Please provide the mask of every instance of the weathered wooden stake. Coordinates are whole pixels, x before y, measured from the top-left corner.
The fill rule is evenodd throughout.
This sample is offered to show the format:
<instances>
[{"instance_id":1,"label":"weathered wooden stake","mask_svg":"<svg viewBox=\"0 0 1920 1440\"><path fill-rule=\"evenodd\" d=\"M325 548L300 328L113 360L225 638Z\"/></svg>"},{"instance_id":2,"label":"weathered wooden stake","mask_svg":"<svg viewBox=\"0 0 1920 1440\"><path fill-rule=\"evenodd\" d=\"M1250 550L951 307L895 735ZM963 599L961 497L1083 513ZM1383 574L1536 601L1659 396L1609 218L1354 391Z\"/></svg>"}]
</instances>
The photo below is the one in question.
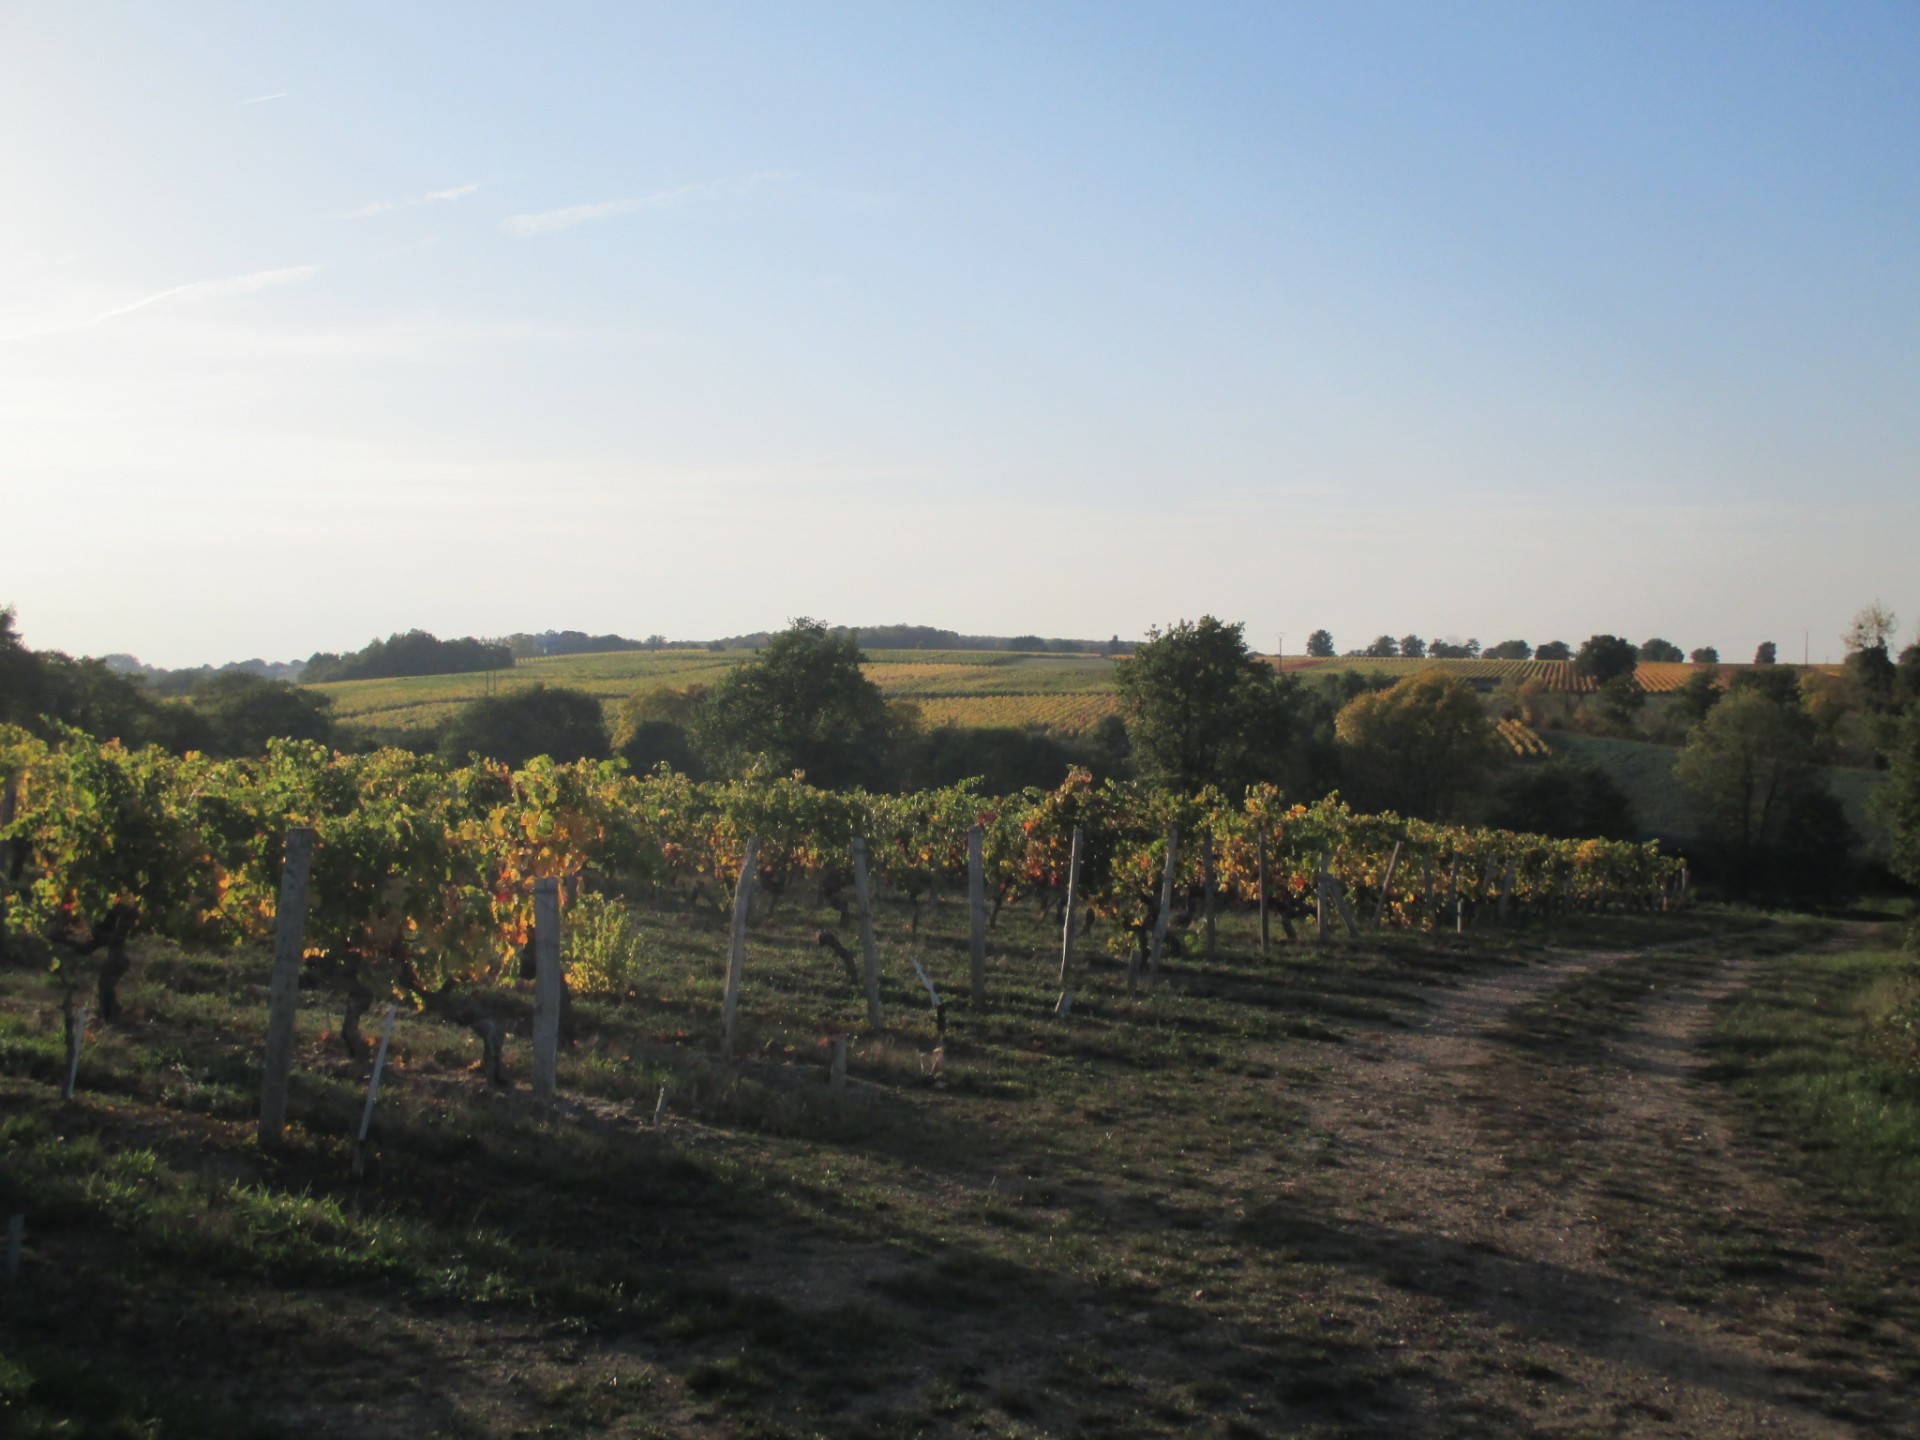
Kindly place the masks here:
<instances>
[{"instance_id":1,"label":"weathered wooden stake","mask_svg":"<svg viewBox=\"0 0 1920 1440\"><path fill-rule=\"evenodd\" d=\"M1349 938L1358 938L1360 934L1359 926L1343 886L1330 871L1321 871L1320 881L1323 892L1332 899Z\"/></svg>"},{"instance_id":2,"label":"weathered wooden stake","mask_svg":"<svg viewBox=\"0 0 1920 1440\"><path fill-rule=\"evenodd\" d=\"M1512 895L1516 885L1516 863L1509 857L1502 874L1498 906L1498 916L1504 923L1511 915Z\"/></svg>"},{"instance_id":3,"label":"weathered wooden stake","mask_svg":"<svg viewBox=\"0 0 1920 1440\"><path fill-rule=\"evenodd\" d=\"M534 882L535 999L532 1026L533 1054L533 1100L543 1108L555 1102L557 1087L557 1058L562 1000L559 883L556 877L543 877Z\"/></svg>"},{"instance_id":4,"label":"weathered wooden stake","mask_svg":"<svg viewBox=\"0 0 1920 1440\"><path fill-rule=\"evenodd\" d=\"M663 1124L668 1112L670 1093L670 1083L663 1083L660 1089L653 1114L653 1125L658 1126Z\"/></svg>"},{"instance_id":5,"label":"weathered wooden stake","mask_svg":"<svg viewBox=\"0 0 1920 1440\"><path fill-rule=\"evenodd\" d=\"M286 834L269 994L269 1014L258 1138L263 1145L274 1145L281 1139L286 1121L298 999L298 982L304 947L304 932L315 832L309 827L291 827Z\"/></svg>"},{"instance_id":6,"label":"weathered wooden stake","mask_svg":"<svg viewBox=\"0 0 1920 1440\"><path fill-rule=\"evenodd\" d=\"M377 1046L369 1081L368 1093L356 1139L352 1161L352 1175L357 1179L364 1175L366 1150L376 1109L377 1100L385 1062L397 1013L397 1006L388 1004L381 1035Z\"/></svg>"},{"instance_id":7,"label":"weathered wooden stake","mask_svg":"<svg viewBox=\"0 0 1920 1440\"><path fill-rule=\"evenodd\" d=\"M1270 938L1268 888L1268 838L1263 828L1259 835L1257 856L1258 872L1258 906L1261 955L1264 959L1269 952Z\"/></svg>"},{"instance_id":8,"label":"weathered wooden stake","mask_svg":"<svg viewBox=\"0 0 1920 1440\"><path fill-rule=\"evenodd\" d=\"M68 1012L67 1019L67 1069L61 1092L62 1100L71 1100L77 1088L77 1074L84 1045L88 1010L84 1004Z\"/></svg>"},{"instance_id":9,"label":"weathered wooden stake","mask_svg":"<svg viewBox=\"0 0 1920 1440\"><path fill-rule=\"evenodd\" d=\"M20 1278L25 1215L15 1214L8 1218L5 1263L6 1277L9 1283L16 1283Z\"/></svg>"},{"instance_id":10,"label":"weathered wooden stake","mask_svg":"<svg viewBox=\"0 0 1920 1440\"><path fill-rule=\"evenodd\" d=\"M863 952L869 1026L877 1030L884 1024L879 989L879 965L873 923L866 857L866 840L856 836L852 842L852 855Z\"/></svg>"},{"instance_id":11,"label":"weathered wooden stake","mask_svg":"<svg viewBox=\"0 0 1920 1440\"><path fill-rule=\"evenodd\" d=\"M1210 961L1216 957L1216 903L1217 879L1213 837L1209 829L1203 836L1202 855L1205 937L1205 955Z\"/></svg>"},{"instance_id":12,"label":"weathered wooden stake","mask_svg":"<svg viewBox=\"0 0 1920 1440\"><path fill-rule=\"evenodd\" d=\"M1081 860L1083 832L1081 826L1075 826L1072 832L1067 892L1064 909L1062 950L1059 980L1060 994L1056 1007L1056 1013L1063 1016L1070 1013L1073 1001L1072 988L1072 958L1075 929L1078 882Z\"/></svg>"},{"instance_id":13,"label":"weathered wooden stake","mask_svg":"<svg viewBox=\"0 0 1920 1440\"><path fill-rule=\"evenodd\" d=\"M987 922L983 855L984 835L981 827L973 826L969 833L969 907L971 936L970 1007L977 1011L986 1009L986 940Z\"/></svg>"},{"instance_id":14,"label":"weathered wooden stake","mask_svg":"<svg viewBox=\"0 0 1920 1440\"><path fill-rule=\"evenodd\" d=\"M1148 963L1148 983L1150 990L1157 982L1158 972L1169 924L1179 844L1178 826L1170 826L1167 834L1165 862L1158 909L1156 914Z\"/></svg>"},{"instance_id":15,"label":"weathered wooden stake","mask_svg":"<svg viewBox=\"0 0 1920 1440\"><path fill-rule=\"evenodd\" d=\"M848 1037L843 1035L834 1035L832 1039L831 1063L829 1074L829 1085L835 1088L844 1088L847 1082Z\"/></svg>"},{"instance_id":16,"label":"weathered wooden stake","mask_svg":"<svg viewBox=\"0 0 1920 1440\"><path fill-rule=\"evenodd\" d=\"M1458 880L1459 860L1456 854L1451 861L1448 880L1448 896L1454 912L1456 935L1462 934L1464 929L1464 902L1458 888Z\"/></svg>"},{"instance_id":17,"label":"weathered wooden stake","mask_svg":"<svg viewBox=\"0 0 1920 1440\"><path fill-rule=\"evenodd\" d=\"M743 976L747 918L756 876L758 837L750 837L746 842L736 887L723 1009L723 1058L731 1060L734 1054L739 994ZM861 888L863 914L865 889L863 882Z\"/></svg>"},{"instance_id":18,"label":"weathered wooden stake","mask_svg":"<svg viewBox=\"0 0 1920 1440\"><path fill-rule=\"evenodd\" d=\"M1390 899L1391 889L1403 843L1397 840L1394 845L1382 883L1373 923L1376 930L1382 928L1387 907Z\"/></svg>"}]
</instances>

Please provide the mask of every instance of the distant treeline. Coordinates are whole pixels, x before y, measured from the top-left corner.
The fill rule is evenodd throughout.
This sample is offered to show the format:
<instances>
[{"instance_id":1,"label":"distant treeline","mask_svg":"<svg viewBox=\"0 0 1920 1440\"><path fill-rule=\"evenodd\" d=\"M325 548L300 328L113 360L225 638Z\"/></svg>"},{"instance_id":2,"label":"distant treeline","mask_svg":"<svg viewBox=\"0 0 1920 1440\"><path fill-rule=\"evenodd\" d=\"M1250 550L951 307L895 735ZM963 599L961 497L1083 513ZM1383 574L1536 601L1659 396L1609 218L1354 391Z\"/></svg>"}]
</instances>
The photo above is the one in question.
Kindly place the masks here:
<instances>
[{"instance_id":1,"label":"distant treeline","mask_svg":"<svg viewBox=\"0 0 1920 1440\"><path fill-rule=\"evenodd\" d=\"M830 636L854 638L863 650L974 650L1049 653L1077 653L1124 654L1132 652L1134 642L1121 640L1117 635L1106 641L1024 635L1011 637L968 635L928 626L894 624L863 627L834 626L827 629ZM763 649L773 637L773 632L759 632L712 641L712 649Z\"/></svg>"},{"instance_id":2,"label":"distant treeline","mask_svg":"<svg viewBox=\"0 0 1920 1440\"><path fill-rule=\"evenodd\" d=\"M303 683L314 684L342 681L470 672L513 667L514 655L508 644L467 637L445 641L418 629L372 641L359 651L343 655L318 651L308 659L301 677Z\"/></svg>"}]
</instances>

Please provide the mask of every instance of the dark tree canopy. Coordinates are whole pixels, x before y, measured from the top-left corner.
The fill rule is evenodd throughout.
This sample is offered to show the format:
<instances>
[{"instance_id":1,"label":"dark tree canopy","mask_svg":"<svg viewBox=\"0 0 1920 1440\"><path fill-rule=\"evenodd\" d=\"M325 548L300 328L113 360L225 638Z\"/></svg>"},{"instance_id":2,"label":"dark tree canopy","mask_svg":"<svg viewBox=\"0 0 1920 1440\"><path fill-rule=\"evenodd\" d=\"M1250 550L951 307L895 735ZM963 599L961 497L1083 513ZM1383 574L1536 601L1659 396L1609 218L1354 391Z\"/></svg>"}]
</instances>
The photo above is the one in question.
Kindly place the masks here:
<instances>
[{"instance_id":1,"label":"dark tree canopy","mask_svg":"<svg viewBox=\"0 0 1920 1440\"><path fill-rule=\"evenodd\" d=\"M455 716L442 736L441 751L458 759L471 753L519 768L535 757L545 755L559 761L607 758L609 751L607 732L599 700L583 691L535 684L530 688L472 701Z\"/></svg>"},{"instance_id":2,"label":"dark tree canopy","mask_svg":"<svg viewBox=\"0 0 1920 1440\"><path fill-rule=\"evenodd\" d=\"M301 677L304 683L314 684L348 680L472 672L513 666L512 648L468 637L445 641L418 629L371 641L359 651L348 654L316 653L308 661Z\"/></svg>"},{"instance_id":3,"label":"dark tree canopy","mask_svg":"<svg viewBox=\"0 0 1920 1440\"><path fill-rule=\"evenodd\" d=\"M1481 656L1481 643L1476 639L1471 638L1464 642L1437 640L1430 642L1428 649L1429 656L1433 658L1458 659L1471 659Z\"/></svg>"},{"instance_id":4,"label":"dark tree canopy","mask_svg":"<svg viewBox=\"0 0 1920 1440\"><path fill-rule=\"evenodd\" d=\"M1213 783L1233 793L1258 780L1279 780L1286 770L1293 737L1292 686L1247 650L1242 627L1205 616L1196 622L1181 621L1165 631L1152 630L1129 659L1117 663L1117 677L1135 769L1142 778L1189 793Z\"/></svg>"},{"instance_id":5,"label":"dark tree canopy","mask_svg":"<svg viewBox=\"0 0 1920 1440\"><path fill-rule=\"evenodd\" d=\"M1630 642L1612 634L1595 634L1582 643L1574 657L1575 672L1602 684L1618 676L1632 674L1639 658L1636 647Z\"/></svg>"},{"instance_id":6,"label":"dark tree canopy","mask_svg":"<svg viewBox=\"0 0 1920 1440\"><path fill-rule=\"evenodd\" d=\"M830 787L879 783L887 772L893 728L882 692L862 673L863 654L852 634L833 635L824 624L802 616L770 640L753 660L733 668L709 693L694 725L698 747L724 769L739 771L762 756L780 772L802 770L815 785Z\"/></svg>"},{"instance_id":7,"label":"dark tree canopy","mask_svg":"<svg viewBox=\"0 0 1920 1440\"><path fill-rule=\"evenodd\" d=\"M1720 658L1716 647L1710 646L1696 647L1690 654L1689 658L1692 663L1700 665L1718 665Z\"/></svg>"},{"instance_id":8,"label":"dark tree canopy","mask_svg":"<svg viewBox=\"0 0 1920 1440\"><path fill-rule=\"evenodd\" d=\"M1777 647L1776 642L1769 640L1760 643L1756 649L1753 662L1756 665L1773 665L1777 663Z\"/></svg>"},{"instance_id":9,"label":"dark tree canopy","mask_svg":"<svg viewBox=\"0 0 1920 1440\"><path fill-rule=\"evenodd\" d=\"M1656 637L1644 641L1638 648L1638 660L1656 663L1679 663L1684 661L1686 657L1681 647L1667 640Z\"/></svg>"},{"instance_id":10,"label":"dark tree canopy","mask_svg":"<svg viewBox=\"0 0 1920 1440\"><path fill-rule=\"evenodd\" d=\"M1874 814L1887 828L1890 841L1890 868L1909 884L1920 888L1920 704L1910 706L1894 727L1884 754L1887 767L1885 778L1873 798Z\"/></svg>"},{"instance_id":11,"label":"dark tree canopy","mask_svg":"<svg viewBox=\"0 0 1920 1440\"><path fill-rule=\"evenodd\" d=\"M1559 758L1512 767L1498 784L1489 822L1501 828L1565 839L1603 838L1620 840L1633 838L1635 823L1630 800L1606 772L1595 765Z\"/></svg>"},{"instance_id":12,"label":"dark tree canopy","mask_svg":"<svg viewBox=\"0 0 1920 1440\"><path fill-rule=\"evenodd\" d=\"M1307 640L1306 651L1308 656L1316 658L1333 658L1336 654L1335 642L1329 630L1319 629L1312 632Z\"/></svg>"},{"instance_id":13,"label":"dark tree canopy","mask_svg":"<svg viewBox=\"0 0 1920 1440\"><path fill-rule=\"evenodd\" d=\"M1427 654L1427 642L1417 634L1410 634L1400 638L1399 642L1400 654L1408 658L1425 658Z\"/></svg>"},{"instance_id":14,"label":"dark tree canopy","mask_svg":"<svg viewBox=\"0 0 1920 1440\"><path fill-rule=\"evenodd\" d=\"M1760 685L1736 685L1691 734L1674 773L1693 795L1707 823L1713 861L1738 893L1798 899L1822 899L1844 880L1854 839L1817 766L1821 758L1815 724L1800 704L1784 702Z\"/></svg>"},{"instance_id":15,"label":"dark tree canopy","mask_svg":"<svg viewBox=\"0 0 1920 1440\"><path fill-rule=\"evenodd\" d=\"M1368 644L1364 652L1366 656L1374 658L1393 658L1400 655L1400 643L1391 635L1380 635Z\"/></svg>"},{"instance_id":16,"label":"dark tree canopy","mask_svg":"<svg viewBox=\"0 0 1920 1440\"><path fill-rule=\"evenodd\" d=\"M270 680L242 671L230 671L201 682L192 693L192 711L205 729L204 747L213 753L234 757L264 755L269 739L283 738L332 743L335 737L330 698L305 691L281 680Z\"/></svg>"},{"instance_id":17,"label":"dark tree canopy","mask_svg":"<svg viewBox=\"0 0 1920 1440\"><path fill-rule=\"evenodd\" d=\"M1566 641L1554 640L1542 644L1535 650L1533 658L1543 661L1569 661L1572 657L1572 647Z\"/></svg>"},{"instance_id":18,"label":"dark tree canopy","mask_svg":"<svg viewBox=\"0 0 1920 1440\"><path fill-rule=\"evenodd\" d=\"M1485 658L1498 659L1525 660L1533 657L1533 648L1523 639L1510 639L1499 643L1486 649L1484 653ZM1552 658L1544 655L1540 658Z\"/></svg>"}]
</instances>

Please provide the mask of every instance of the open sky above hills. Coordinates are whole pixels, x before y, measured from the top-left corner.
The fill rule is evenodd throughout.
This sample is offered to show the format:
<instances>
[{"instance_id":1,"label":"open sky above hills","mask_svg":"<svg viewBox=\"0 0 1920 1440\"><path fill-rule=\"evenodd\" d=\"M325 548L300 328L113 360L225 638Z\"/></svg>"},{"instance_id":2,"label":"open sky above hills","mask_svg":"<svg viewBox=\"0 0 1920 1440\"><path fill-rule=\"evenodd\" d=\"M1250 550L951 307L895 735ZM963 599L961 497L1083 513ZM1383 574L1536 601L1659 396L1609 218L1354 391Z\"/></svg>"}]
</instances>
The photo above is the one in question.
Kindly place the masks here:
<instances>
[{"instance_id":1,"label":"open sky above hills","mask_svg":"<svg viewBox=\"0 0 1920 1440\"><path fill-rule=\"evenodd\" d=\"M1920 620L1912 544L1920 519L1920 11L1910 5L914 5L192 6L26 2L0 14L0 497L11 538L0 586L30 644L180 664L347 648L408 624L460 635L552 626L697 638L774 627L790 615L907 619L977 633L1126 634L1205 611L1244 621L1261 650L1327 625L1345 648L1381 632L1577 639L1599 628L1747 655L1761 638L1832 659L1849 615L1875 597Z\"/></svg>"}]
</instances>

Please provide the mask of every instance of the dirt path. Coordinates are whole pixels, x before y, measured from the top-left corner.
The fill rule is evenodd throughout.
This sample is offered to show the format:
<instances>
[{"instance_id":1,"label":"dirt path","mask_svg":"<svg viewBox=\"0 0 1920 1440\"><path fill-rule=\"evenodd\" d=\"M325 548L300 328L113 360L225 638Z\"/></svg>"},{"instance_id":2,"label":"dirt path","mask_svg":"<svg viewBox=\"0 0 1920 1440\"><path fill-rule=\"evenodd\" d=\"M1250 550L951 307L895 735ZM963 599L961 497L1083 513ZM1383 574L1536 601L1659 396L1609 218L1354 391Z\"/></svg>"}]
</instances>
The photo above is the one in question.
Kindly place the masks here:
<instances>
[{"instance_id":1,"label":"dirt path","mask_svg":"<svg viewBox=\"0 0 1920 1440\"><path fill-rule=\"evenodd\" d=\"M1742 1152L1715 1091L1703 1083L1700 1045L1713 1003L1741 984L1741 963L1678 946L1669 951L1578 955L1484 979L1446 995L1414 1030L1357 1041L1302 1098L1329 1163L1291 1195L1295 1230L1322 1227L1298 1252L1332 1260L1328 1328L1375 1335L1395 1326L1405 1343L1398 1421L1418 1433L1875 1436L1920 1433L1898 1369L1911 1373L1920 1347L1902 1318L1861 1314L1838 1297L1871 1293L1882 1279L1851 1239L1790 1195L1762 1157Z\"/></svg>"}]
</instances>

